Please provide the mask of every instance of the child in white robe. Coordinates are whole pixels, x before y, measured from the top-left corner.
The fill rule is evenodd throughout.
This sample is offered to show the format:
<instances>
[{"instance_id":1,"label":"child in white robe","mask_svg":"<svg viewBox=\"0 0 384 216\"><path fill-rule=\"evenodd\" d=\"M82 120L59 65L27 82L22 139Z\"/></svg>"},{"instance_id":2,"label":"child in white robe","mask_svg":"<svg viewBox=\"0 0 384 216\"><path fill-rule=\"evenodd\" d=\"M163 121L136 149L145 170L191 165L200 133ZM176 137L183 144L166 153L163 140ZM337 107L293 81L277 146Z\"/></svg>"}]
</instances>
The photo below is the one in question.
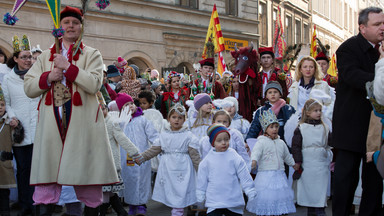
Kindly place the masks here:
<instances>
[{"instance_id":1,"label":"child in white robe","mask_svg":"<svg viewBox=\"0 0 384 216\"><path fill-rule=\"evenodd\" d=\"M186 109L181 104L177 104L171 108L168 114L168 118L169 124L166 124L164 130L160 133L159 138L154 142L152 147L146 151L142 153L142 158L137 162L141 163L154 157L161 153L162 154L155 183L152 199L173 208L172 211L172 216L182 216L184 212L184 208L193 204L196 203L196 196L195 192L196 188L196 172L193 167L197 168L200 161L200 157L197 149L199 145L198 140L183 124L186 118Z\"/></svg>"},{"instance_id":2,"label":"child in white robe","mask_svg":"<svg viewBox=\"0 0 384 216\"><path fill-rule=\"evenodd\" d=\"M128 215L146 215L146 204L151 196L151 163L142 164L141 166L135 165L132 158L128 157L127 152L124 148L121 148L121 173L125 186L125 188L121 191L125 202L130 205ZM140 151L144 151L149 148L148 140L152 143L158 138L158 133L151 122L144 117L143 114L142 109L135 106L132 97L124 93L119 93L116 98L116 103L120 111L126 106L130 107L132 118L129 122L124 123L123 129L124 133L136 146Z\"/></svg>"},{"instance_id":3,"label":"child in white robe","mask_svg":"<svg viewBox=\"0 0 384 216\"><path fill-rule=\"evenodd\" d=\"M196 195L198 202L203 202L205 199L205 205L208 209L207 212L207 216L214 215L239 216L243 214L245 204L242 191L244 191L248 198L253 199L256 195L254 187L254 184L244 161L232 148L229 148L230 136L227 128L221 124L213 124L208 128L207 133L210 138L210 142L214 148L210 150L208 154L201 162L199 166Z\"/></svg>"},{"instance_id":4,"label":"child in white robe","mask_svg":"<svg viewBox=\"0 0 384 216\"><path fill-rule=\"evenodd\" d=\"M297 184L296 190L297 204L308 208L308 215L313 215L322 216L326 215L325 208L327 205L327 191L329 180L330 171L329 167L332 160L332 153L328 144L330 140L330 131L326 125L322 120L322 106L320 102L314 99L308 99L304 105L300 122L294 133L292 140L292 153L296 163L301 165L301 176L296 174Z\"/></svg>"}]
</instances>

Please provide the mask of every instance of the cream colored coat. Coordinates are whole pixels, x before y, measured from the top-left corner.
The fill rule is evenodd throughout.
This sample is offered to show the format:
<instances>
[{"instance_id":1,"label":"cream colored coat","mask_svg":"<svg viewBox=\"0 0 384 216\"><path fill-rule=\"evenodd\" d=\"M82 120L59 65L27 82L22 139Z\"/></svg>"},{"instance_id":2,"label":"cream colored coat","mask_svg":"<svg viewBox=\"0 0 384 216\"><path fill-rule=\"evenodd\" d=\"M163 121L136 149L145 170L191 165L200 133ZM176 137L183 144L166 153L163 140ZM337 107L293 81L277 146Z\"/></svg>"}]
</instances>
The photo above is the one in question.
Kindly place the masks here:
<instances>
[{"instance_id":1,"label":"cream colored coat","mask_svg":"<svg viewBox=\"0 0 384 216\"><path fill-rule=\"evenodd\" d=\"M49 50L43 52L36 62L25 76L24 89L28 97L42 97L39 107L39 113L32 159L32 167L30 181L32 185L51 183L56 183L66 185L104 185L118 182L118 179L108 138L105 124L103 114L100 108L96 95L102 84L103 75L102 71L103 67L101 53L97 50L86 46L80 56L78 61L73 63L79 68L78 74L73 84L73 94L76 88L81 95L82 105L77 107L72 104L71 115L65 141L62 142L54 113L53 105L46 105L45 101L47 90L39 88L39 82L42 72L51 71L53 64L49 61L50 55Z\"/></svg>"}]
</instances>

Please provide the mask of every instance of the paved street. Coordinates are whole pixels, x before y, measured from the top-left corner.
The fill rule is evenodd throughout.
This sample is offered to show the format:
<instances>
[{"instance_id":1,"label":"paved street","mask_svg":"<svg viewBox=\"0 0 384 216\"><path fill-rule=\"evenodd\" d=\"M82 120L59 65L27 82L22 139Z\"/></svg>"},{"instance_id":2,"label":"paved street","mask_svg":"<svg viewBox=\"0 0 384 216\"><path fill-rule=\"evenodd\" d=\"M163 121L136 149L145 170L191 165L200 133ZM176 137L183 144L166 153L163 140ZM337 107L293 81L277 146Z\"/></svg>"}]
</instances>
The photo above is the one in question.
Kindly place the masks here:
<instances>
[{"instance_id":1,"label":"paved street","mask_svg":"<svg viewBox=\"0 0 384 216\"><path fill-rule=\"evenodd\" d=\"M161 203L157 202L151 200L147 205L148 209L147 216L170 216L171 214L171 208L170 208L166 206ZM305 216L306 214L306 208L302 207L298 207L297 209L297 213L293 214L289 215L296 216ZM327 215L329 216L333 215L331 213L331 208L330 205L326 210ZM246 212L245 211L244 216L253 216L255 215L248 212ZM17 211L13 210L11 213L11 216L17 216ZM60 213L55 213L54 216L61 216L64 212ZM113 213L108 214L108 216L112 216L117 214ZM126 207L126 208L128 212L128 207ZM328 202L329 205L332 203Z\"/></svg>"}]
</instances>

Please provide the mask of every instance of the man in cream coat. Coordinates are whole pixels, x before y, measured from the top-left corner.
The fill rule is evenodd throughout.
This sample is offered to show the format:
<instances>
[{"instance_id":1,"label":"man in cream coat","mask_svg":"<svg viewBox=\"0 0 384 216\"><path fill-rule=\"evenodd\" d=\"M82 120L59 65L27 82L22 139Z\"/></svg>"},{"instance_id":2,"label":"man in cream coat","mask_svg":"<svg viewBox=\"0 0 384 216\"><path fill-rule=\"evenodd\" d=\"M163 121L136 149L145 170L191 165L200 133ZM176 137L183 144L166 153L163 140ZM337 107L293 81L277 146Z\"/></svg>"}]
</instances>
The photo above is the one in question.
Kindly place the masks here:
<instances>
[{"instance_id":1,"label":"man in cream coat","mask_svg":"<svg viewBox=\"0 0 384 216\"><path fill-rule=\"evenodd\" d=\"M103 116L96 95L102 84L103 76L103 69L102 56L98 50L82 44L79 40L82 29L83 15L81 10L67 6L62 10L60 23L66 32L60 41L60 53L56 53L55 45L49 50L44 51L30 70L25 76L24 90L29 97L33 98L43 95L38 108L39 114L33 153L30 183L36 186L33 198L36 206L36 215L51 215L52 204L59 200L62 185L73 185L78 199L85 204L85 215L98 215L98 207L102 202L102 186L118 182ZM79 49L75 48L79 42Z\"/></svg>"}]
</instances>

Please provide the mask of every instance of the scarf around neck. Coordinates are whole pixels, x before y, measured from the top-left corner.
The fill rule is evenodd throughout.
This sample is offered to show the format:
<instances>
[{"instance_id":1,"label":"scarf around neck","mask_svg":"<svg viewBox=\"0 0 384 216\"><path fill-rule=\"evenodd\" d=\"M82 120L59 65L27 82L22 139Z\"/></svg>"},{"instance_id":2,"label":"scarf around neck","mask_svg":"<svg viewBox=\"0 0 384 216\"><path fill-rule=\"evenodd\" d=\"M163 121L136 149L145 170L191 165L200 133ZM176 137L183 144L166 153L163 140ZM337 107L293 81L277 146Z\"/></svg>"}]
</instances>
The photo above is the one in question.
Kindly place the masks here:
<instances>
[{"instance_id":1,"label":"scarf around neck","mask_svg":"<svg viewBox=\"0 0 384 216\"><path fill-rule=\"evenodd\" d=\"M23 76L27 73L29 69L23 70L19 70L18 65L14 65L16 66L13 68L15 73L21 77L23 80Z\"/></svg>"},{"instance_id":2,"label":"scarf around neck","mask_svg":"<svg viewBox=\"0 0 384 216\"><path fill-rule=\"evenodd\" d=\"M301 86L306 89L311 89L314 85L315 77L312 77L309 83L308 84L304 84L304 78L302 77L300 81L300 86Z\"/></svg>"}]
</instances>

